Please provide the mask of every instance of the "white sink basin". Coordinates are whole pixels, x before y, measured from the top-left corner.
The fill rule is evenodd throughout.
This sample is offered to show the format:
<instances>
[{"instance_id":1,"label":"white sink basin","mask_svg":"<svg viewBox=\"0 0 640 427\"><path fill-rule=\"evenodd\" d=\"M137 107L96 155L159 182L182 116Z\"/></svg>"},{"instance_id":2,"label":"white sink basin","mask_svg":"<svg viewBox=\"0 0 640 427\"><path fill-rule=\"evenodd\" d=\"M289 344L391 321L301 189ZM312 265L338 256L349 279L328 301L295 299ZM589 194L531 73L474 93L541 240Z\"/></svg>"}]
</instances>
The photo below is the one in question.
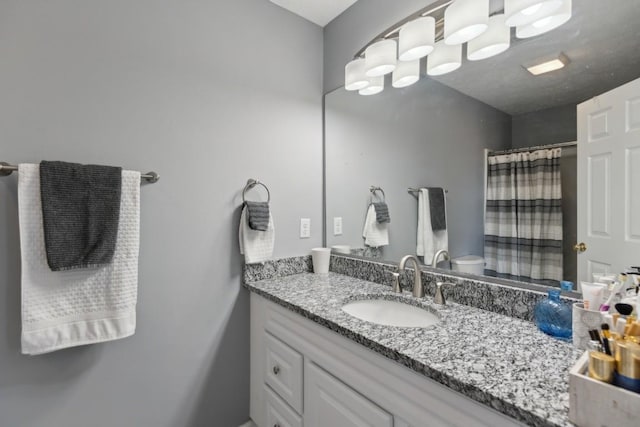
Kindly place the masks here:
<instances>
[{"instance_id":1,"label":"white sink basin","mask_svg":"<svg viewBox=\"0 0 640 427\"><path fill-rule=\"evenodd\" d=\"M362 320L382 325L402 327L428 327L436 324L440 321L438 316L424 309L398 301L380 299L357 300L346 304L341 309L348 314Z\"/></svg>"}]
</instances>

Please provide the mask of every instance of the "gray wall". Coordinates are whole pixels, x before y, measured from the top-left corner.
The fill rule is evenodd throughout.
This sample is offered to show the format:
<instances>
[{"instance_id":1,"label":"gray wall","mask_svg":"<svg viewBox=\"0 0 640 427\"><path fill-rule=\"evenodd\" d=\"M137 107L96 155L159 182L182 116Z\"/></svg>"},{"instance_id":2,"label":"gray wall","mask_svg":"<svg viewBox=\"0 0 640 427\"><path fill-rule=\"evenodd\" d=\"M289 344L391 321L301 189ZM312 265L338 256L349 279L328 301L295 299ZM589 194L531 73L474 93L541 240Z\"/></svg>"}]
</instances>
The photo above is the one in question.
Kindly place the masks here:
<instances>
[{"instance_id":1,"label":"gray wall","mask_svg":"<svg viewBox=\"0 0 640 427\"><path fill-rule=\"evenodd\" d=\"M322 29L263 0L226 1L90 0L7 0L0 3L0 160L16 163L53 159L86 163L116 164L135 170L155 170L163 176L159 182L142 188L141 242L137 333L132 338L31 357L20 355L20 271L16 176L0 178L0 421L1 427L147 427L237 426L248 418L248 296L240 282L242 260L238 253L237 232L241 189L249 177L259 178L270 186L276 229L276 257L304 254L321 243L322 193L322 109ZM298 239L299 217L312 218L312 239Z\"/></svg>"},{"instance_id":2,"label":"gray wall","mask_svg":"<svg viewBox=\"0 0 640 427\"><path fill-rule=\"evenodd\" d=\"M449 235L449 247L451 255L483 254L483 218L484 148L503 149L510 146L511 117L489 106L430 79L424 78L413 86L400 90L388 88L379 95L366 97L340 89L326 95L325 106L327 209L328 245L348 244L354 247L363 247L362 229L369 198L369 186L374 185L384 189L391 216L390 232L390 245L384 248L383 259L397 262L402 255L416 252L417 199L406 192L408 187L432 186L447 188L447 215ZM335 216L343 218L343 236L333 236L333 220Z\"/></svg>"},{"instance_id":3,"label":"gray wall","mask_svg":"<svg viewBox=\"0 0 640 427\"><path fill-rule=\"evenodd\" d=\"M577 141L577 114L576 105L572 104L513 116L512 125L512 143L514 148L518 148L550 144L573 141Z\"/></svg>"}]
</instances>

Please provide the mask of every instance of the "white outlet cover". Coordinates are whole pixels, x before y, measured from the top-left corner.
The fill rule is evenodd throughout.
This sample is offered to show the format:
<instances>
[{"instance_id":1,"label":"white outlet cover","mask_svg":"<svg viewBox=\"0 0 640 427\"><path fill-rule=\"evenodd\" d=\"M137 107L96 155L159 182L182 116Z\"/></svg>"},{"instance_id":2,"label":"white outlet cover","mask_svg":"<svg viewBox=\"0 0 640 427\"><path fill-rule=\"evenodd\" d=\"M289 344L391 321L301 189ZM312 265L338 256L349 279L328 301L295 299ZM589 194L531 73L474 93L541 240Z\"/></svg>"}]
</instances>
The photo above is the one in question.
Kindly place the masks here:
<instances>
[{"instance_id":1,"label":"white outlet cover","mask_svg":"<svg viewBox=\"0 0 640 427\"><path fill-rule=\"evenodd\" d=\"M310 226L311 228L311 222L310 218L301 218L300 221L300 238L309 238L311 233Z\"/></svg>"}]
</instances>

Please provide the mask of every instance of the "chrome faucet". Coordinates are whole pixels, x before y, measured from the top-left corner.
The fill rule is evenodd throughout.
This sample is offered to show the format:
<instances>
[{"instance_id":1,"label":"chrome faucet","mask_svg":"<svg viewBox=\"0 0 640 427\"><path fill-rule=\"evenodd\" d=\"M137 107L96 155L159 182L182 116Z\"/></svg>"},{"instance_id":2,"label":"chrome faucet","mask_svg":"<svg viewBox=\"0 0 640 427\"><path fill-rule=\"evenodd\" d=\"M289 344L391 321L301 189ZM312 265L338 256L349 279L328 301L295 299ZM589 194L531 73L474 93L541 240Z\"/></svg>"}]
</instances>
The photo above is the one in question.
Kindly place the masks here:
<instances>
[{"instance_id":1,"label":"chrome faucet","mask_svg":"<svg viewBox=\"0 0 640 427\"><path fill-rule=\"evenodd\" d=\"M406 263L409 261L413 261L414 265L414 276L413 291L412 293L414 297L420 298L424 297L424 288L422 284L421 277L421 272L419 266L419 262L417 258L413 255L405 255L400 261L398 269L400 274L404 274Z\"/></svg>"},{"instance_id":2,"label":"chrome faucet","mask_svg":"<svg viewBox=\"0 0 640 427\"><path fill-rule=\"evenodd\" d=\"M442 249L438 251L437 251L434 256L432 260L432 264L431 267L436 268L437 266L438 260L442 254L444 256L444 260L450 260L450 256L447 250L443 249Z\"/></svg>"}]
</instances>

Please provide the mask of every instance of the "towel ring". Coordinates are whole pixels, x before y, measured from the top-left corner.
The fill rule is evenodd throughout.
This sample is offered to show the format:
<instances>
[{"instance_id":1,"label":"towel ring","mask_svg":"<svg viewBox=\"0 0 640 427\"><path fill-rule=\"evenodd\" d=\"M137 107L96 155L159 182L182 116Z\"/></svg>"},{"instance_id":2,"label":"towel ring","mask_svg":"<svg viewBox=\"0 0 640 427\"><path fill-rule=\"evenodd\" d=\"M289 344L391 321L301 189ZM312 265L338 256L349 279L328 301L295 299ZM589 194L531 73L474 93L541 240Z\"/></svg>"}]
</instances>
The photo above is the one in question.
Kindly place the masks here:
<instances>
[{"instance_id":1,"label":"towel ring","mask_svg":"<svg viewBox=\"0 0 640 427\"><path fill-rule=\"evenodd\" d=\"M380 192L382 195L381 202L385 202L386 200L386 196L382 188L374 186L372 186L370 187L371 197L371 202L373 202L373 197L376 196L379 198L381 198L375 193Z\"/></svg>"},{"instance_id":2,"label":"towel ring","mask_svg":"<svg viewBox=\"0 0 640 427\"><path fill-rule=\"evenodd\" d=\"M242 194L242 198L243 202L246 202L245 196L247 192L248 191L257 185L261 185L266 190L268 198L267 203L271 202L270 201L270 192L267 186L263 183L255 179L249 179L243 190Z\"/></svg>"}]
</instances>

